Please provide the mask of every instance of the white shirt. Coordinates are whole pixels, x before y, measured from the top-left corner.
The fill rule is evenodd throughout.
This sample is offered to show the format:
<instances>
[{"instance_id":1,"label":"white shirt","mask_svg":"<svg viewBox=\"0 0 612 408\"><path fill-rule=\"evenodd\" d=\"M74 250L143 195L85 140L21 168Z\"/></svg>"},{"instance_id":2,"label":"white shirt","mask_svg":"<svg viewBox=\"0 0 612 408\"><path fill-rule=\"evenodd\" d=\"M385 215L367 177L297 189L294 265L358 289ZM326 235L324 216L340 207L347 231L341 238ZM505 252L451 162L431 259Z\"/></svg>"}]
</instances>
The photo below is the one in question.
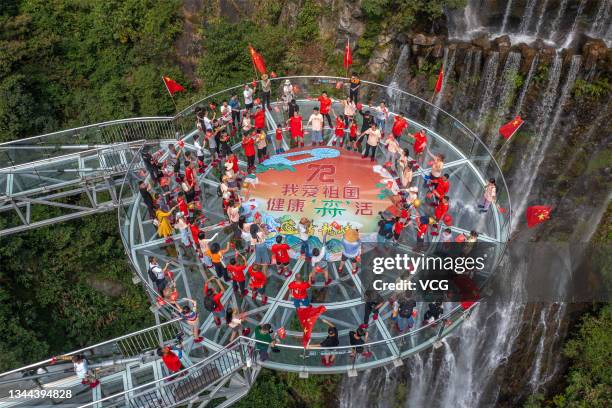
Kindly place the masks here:
<instances>
[{"instance_id":1,"label":"white shirt","mask_svg":"<svg viewBox=\"0 0 612 408\"><path fill-rule=\"evenodd\" d=\"M313 113L310 117L308 123L308 124L312 124L312 130L315 131L321 131L323 128L324 119L322 114L315 114Z\"/></svg>"},{"instance_id":2,"label":"white shirt","mask_svg":"<svg viewBox=\"0 0 612 408\"><path fill-rule=\"evenodd\" d=\"M220 111L224 121L230 121L231 119L231 108L228 104L228 106L221 106Z\"/></svg>"},{"instance_id":3,"label":"white shirt","mask_svg":"<svg viewBox=\"0 0 612 408\"><path fill-rule=\"evenodd\" d=\"M205 129L208 131L212 131L212 122L208 117L204 117L204 121Z\"/></svg>"},{"instance_id":4,"label":"white shirt","mask_svg":"<svg viewBox=\"0 0 612 408\"><path fill-rule=\"evenodd\" d=\"M369 129L365 131L365 134L368 135L367 142L368 145L373 146L377 146L379 142L381 137L381 133L380 130L376 129Z\"/></svg>"},{"instance_id":5,"label":"white shirt","mask_svg":"<svg viewBox=\"0 0 612 408\"><path fill-rule=\"evenodd\" d=\"M156 276L158 280L164 279L164 274L162 269L159 265L155 264L150 264L150 269Z\"/></svg>"},{"instance_id":6,"label":"white shirt","mask_svg":"<svg viewBox=\"0 0 612 408\"><path fill-rule=\"evenodd\" d=\"M88 365L86 360L82 360L81 362L77 363L73 363L74 369L75 372L78 378L83 379L86 377L88 370Z\"/></svg>"},{"instance_id":7,"label":"white shirt","mask_svg":"<svg viewBox=\"0 0 612 408\"><path fill-rule=\"evenodd\" d=\"M253 102L253 90L249 88L248 88L243 91L244 99L246 105L254 103Z\"/></svg>"},{"instance_id":8,"label":"white shirt","mask_svg":"<svg viewBox=\"0 0 612 408\"><path fill-rule=\"evenodd\" d=\"M196 150L196 156L200 157L205 155L204 154L203 149L201 144L200 144L198 140L194 140L194 142L193 143Z\"/></svg>"}]
</instances>

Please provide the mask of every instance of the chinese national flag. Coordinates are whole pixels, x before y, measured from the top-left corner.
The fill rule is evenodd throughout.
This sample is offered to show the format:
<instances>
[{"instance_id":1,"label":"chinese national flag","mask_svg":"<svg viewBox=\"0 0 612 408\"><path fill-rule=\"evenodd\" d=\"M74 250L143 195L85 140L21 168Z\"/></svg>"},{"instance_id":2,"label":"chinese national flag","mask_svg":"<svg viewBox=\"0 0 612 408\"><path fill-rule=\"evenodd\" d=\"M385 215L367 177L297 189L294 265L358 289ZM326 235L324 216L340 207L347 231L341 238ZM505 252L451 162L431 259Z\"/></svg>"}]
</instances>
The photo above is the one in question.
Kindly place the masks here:
<instances>
[{"instance_id":1,"label":"chinese national flag","mask_svg":"<svg viewBox=\"0 0 612 408\"><path fill-rule=\"evenodd\" d=\"M352 64L353 63L352 56L349 39L347 39L347 43L345 47L344 59L343 64L345 69L348 70L349 68Z\"/></svg>"},{"instance_id":2,"label":"chinese national flag","mask_svg":"<svg viewBox=\"0 0 612 408\"><path fill-rule=\"evenodd\" d=\"M249 43L249 49L252 61L255 67L261 74L265 74L267 72L265 62L261 54L259 54Z\"/></svg>"},{"instance_id":3,"label":"chinese national flag","mask_svg":"<svg viewBox=\"0 0 612 408\"><path fill-rule=\"evenodd\" d=\"M310 306L297 309L297 316L303 328L303 346L306 347L310 340L313 328L319 316L326 311L325 306L321 305L317 307Z\"/></svg>"},{"instance_id":4,"label":"chinese national flag","mask_svg":"<svg viewBox=\"0 0 612 408\"><path fill-rule=\"evenodd\" d=\"M441 91L443 82L444 74L444 73L443 69L441 69L438 75L437 81L435 87L435 93L439 93Z\"/></svg>"},{"instance_id":5,"label":"chinese national flag","mask_svg":"<svg viewBox=\"0 0 612 408\"><path fill-rule=\"evenodd\" d=\"M550 219L550 213L552 209L550 206L531 206L527 208L526 213L527 224L529 228L530 228L547 220Z\"/></svg>"},{"instance_id":6,"label":"chinese national flag","mask_svg":"<svg viewBox=\"0 0 612 408\"><path fill-rule=\"evenodd\" d=\"M162 76L163 80L167 88L167 89L171 96L172 96L177 92L181 92L185 91L185 88L172 79L166 76Z\"/></svg>"},{"instance_id":7,"label":"chinese national flag","mask_svg":"<svg viewBox=\"0 0 612 408\"><path fill-rule=\"evenodd\" d=\"M506 140L512 137L524 122L521 118L520 116L516 116L514 119L507 123L503 125L499 128L499 132L503 137Z\"/></svg>"}]
</instances>

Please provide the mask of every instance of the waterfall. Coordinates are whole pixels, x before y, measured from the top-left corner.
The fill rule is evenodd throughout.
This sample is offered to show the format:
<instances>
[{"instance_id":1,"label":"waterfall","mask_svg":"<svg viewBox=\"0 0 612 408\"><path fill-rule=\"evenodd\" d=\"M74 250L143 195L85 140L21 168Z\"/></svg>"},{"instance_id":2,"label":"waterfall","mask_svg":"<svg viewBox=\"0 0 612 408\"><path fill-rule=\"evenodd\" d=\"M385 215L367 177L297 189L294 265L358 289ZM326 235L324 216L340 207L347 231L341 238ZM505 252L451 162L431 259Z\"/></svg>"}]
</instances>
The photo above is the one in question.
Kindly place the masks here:
<instances>
[{"instance_id":1,"label":"waterfall","mask_svg":"<svg viewBox=\"0 0 612 408\"><path fill-rule=\"evenodd\" d=\"M399 89L403 89L400 85L400 80L402 72L407 72L408 68L407 64L410 54L410 47L407 43L401 46L399 57L389 84L388 86ZM397 99L401 97L401 93L393 89L387 88L388 104L390 110L395 112L398 106Z\"/></svg>"},{"instance_id":2,"label":"waterfall","mask_svg":"<svg viewBox=\"0 0 612 408\"><path fill-rule=\"evenodd\" d=\"M527 93L533 77L536 70L538 66L539 58L539 54L536 54L533 60L531 65L526 79L524 83L518 100L517 105L515 112L515 116L521 114L521 110Z\"/></svg>"},{"instance_id":3,"label":"waterfall","mask_svg":"<svg viewBox=\"0 0 612 408\"><path fill-rule=\"evenodd\" d=\"M514 0L507 0L507 3L506 8L504 13L502 25L500 33L505 34L509 16L511 12L513 1Z\"/></svg>"},{"instance_id":4,"label":"waterfall","mask_svg":"<svg viewBox=\"0 0 612 408\"><path fill-rule=\"evenodd\" d=\"M476 130L479 133L482 129L483 121L484 117L488 114L490 109L493 104L495 86L496 82L497 72L499 64L499 52L493 52L486 62L483 74L484 82L481 80L483 84L483 90L480 105L478 112Z\"/></svg>"},{"instance_id":5,"label":"waterfall","mask_svg":"<svg viewBox=\"0 0 612 408\"><path fill-rule=\"evenodd\" d=\"M598 9L593 23L589 31L589 35L600 38L604 37L606 28L610 23L608 22L609 18L610 6L612 3L610 0L601 0L600 5Z\"/></svg>"},{"instance_id":6,"label":"waterfall","mask_svg":"<svg viewBox=\"0 0 612 408\"><path fill-rule=\"evenodd\" d=\"M459 78L457 90L454 96L453 101L452 110L451 114L456 114L457 112L461 111L467 97L466 93L469 87L469 83L471 80L472 71L472 67L474 64L474 49L470 48L466 53L464 57L463 65L464 69L462 70Z\"/></svg>"},{"instance_id":7,"label":"waterfall","mask_svg":"<svg viewBox=\"0 0 612 408\"><path fill-rule=\"evenodd\" d=\"M521 163L520 170L525 178L521 178L523 187L519 200L515 202L515 216L512 223L513 230L520 220L529 200L529 195L532 188L539 169L562 114L564 105L573 85L579 70L581 63L581 55L574 55L571 60L571 63L567 78L557 102L555 106L555 100L561 72L562 60L561 56L557 54L552 65L549 77L549 82L543 97L542 106L536 124L534 138L538 138L533 144L536 146L530 146L528 154L524 155L524 159ZM549 122L549 117L554 108L554 117Z\"/></svg>"},{"instance_id":8,"label":"waterfall","mask_svg":"<svg viewBox=\"0 0 612 408\"><path fill-rule=\"evenodd\" d=\"M446 14L449 21L449 38L465 39L469 39L473 33L477 32L483 28L478 16L478 12L480 8L479 0L469 0L460 15L458 11L453 11Z\"/></svg>"},{"instance_id":9,"label":"waterfall","mask_svg":"<svg viewBox=\"0 0 612 408\"><path fill-rule=\"evenodd\" d=\"M556 16L552 23L549 38L552 42L556 40L557 32L558 30L566 9L568 0L562 0L562 1L558 9L557 15Z\"/></svg>"},{"instance_id":10,"label":"waterfall","mask_svg":"<svg viewBox=\"0 0 612 408\"><path fill-rule=\"evenodd\" d=\"M491 130L491 140L489 143L489 148L493 153L500 140L500 138L497 131L499 127L506 119L513 100L516 93L515 82L515 77L518 72L521 60L521 54L518 52L511 52L508 56L499 80L497 96L498 105L495 117L495 123Z\"/></svg>"},{"instance_id":11,"label":"waterfall","mask_svg":"<svg viewBox=\"0 0 612 408\"><path fill-rule=\"evenodd\" d=\"M579 5L577 13L568 36L567 36L566 40L563 45L562 48L568 48L572 43L575 37L578 26L579 21L582 15L584 8L586 4L586 0L581 0L580 4Z\"/></svg>"},{"instance_id":12,"label":"waterfall","mask_svg":"<svg viewBox=\"0 0 612 408\"><path fill-rule=\"evenodd\" d=\"M544 0L543 4L541 8L540 15L539 15L536 27L535 36L539 37L544 19L545 13L547 8L548 0Z\"/></svg>"},{"instance_id":13,"label":"waterfall","mask_svg":"<svg viewBox=\"0 0 612 408\"><path fill-rule=\"evenodd\" d=\"M538 0L529 0L525 8L525 12L524 12L519 30L519 33L524 35L528 33L528 31L532 18L533 14L537 1Z\"/></svg>"},{"instance_id":14,"label":"waterfall","mask_svg":"<svg viewBox=\"0 0 612 408\"><path fill-rule=\"evenodd\" d=\"M440 108L447 85L448 81L448 78L452 75L454 67L456 54L456 49L449 50L447 46L444 52L444 56L442 68L444 72L441 91L437 93L434 99L434 105L438 108ZM438 109L434 109L432 112L431 122L431 126L434 127L439 113Z\"/></svg>"}]
</instances>

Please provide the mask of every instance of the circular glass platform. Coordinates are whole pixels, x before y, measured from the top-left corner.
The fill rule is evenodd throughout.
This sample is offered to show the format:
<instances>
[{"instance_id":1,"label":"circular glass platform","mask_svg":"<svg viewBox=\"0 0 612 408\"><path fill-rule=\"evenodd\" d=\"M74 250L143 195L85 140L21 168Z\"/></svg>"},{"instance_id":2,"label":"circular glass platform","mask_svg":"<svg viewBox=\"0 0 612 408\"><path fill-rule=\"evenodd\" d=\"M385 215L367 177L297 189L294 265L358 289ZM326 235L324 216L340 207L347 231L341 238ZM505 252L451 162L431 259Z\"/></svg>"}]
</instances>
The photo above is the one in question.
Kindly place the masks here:
<instances>
[{"instance_id":1,"label":"circular glass platform","mask_svg":"<svg viewBox=\"0 0 612 408\"><path fill-rule=\"evenodd\" d=\"M482 288L494 273L507 241L511 209L507 188L501 172L486 146L460 121L426 101L397 89L364 81L360 91L361 111L375 114L379 101L386 101L390 112L383 129L389 134L395 115L402 115L408 122L408 128L399 139L400 146L410 152L409 160L417 162L411 185L419 188L420 207L408 207L409 222L397 240L379 243L379 212L386 218L402 217L402 191L397 166L387 164L383 139L377 149L375 159L363 158L361 150L347 150L348 132L342 146L325 120L322 143L312 144L313 129L306 125L313 108L319 106L318 96L325 90L332 99L332 122L345 111L342 102L348 95L348 81L342 78L326 77L292 77L272 79L272 101L265 113L269 157L248 169L239 131L229 139L241 172L242 194L241 214L247 224L257 222L269 249L279 235L291 246L288 272L279 274L275 265L267 266L266 301L234 291L231 283L222 282L224 293L221 301L225 309L233 308L244 314L244 327L251 329L244 341L257 345L252 338L258 324L269 323L277 333L280 327L285 335L263 366L286 371L321 373L343 372L399 363L402 358L430 346L448 334L466 318L474 304L449 297L442 300L443 313L436 319L424 320L429 304L436 299L423 292L415 297L414 324L409 331L399 332L393 306L403 294L384 289L372 296L372 284L378 277L368 266L371 257L379 253L417 256L436 254L442 247L441 236L431 227L424 244L417 243L415 229L416 217L435 216L432 200L424 184L431 173L429 153L444 156L444 172L449 174L450 220L438 230L450 228L452 240L476 230L486 266L482 271L458 274L461 280L468 279L470 287ZM169 238L161 236L138 192L138 183L144 181L152 186L151 192L161 197L159 204L167 210L176 203L166 199L181 187L176 175L168 175L165 186L150 182L150 176L137 154L126 175L121 194L124 198L119 213L120 231L129 257L137 274L151 298L153 310L169 317L176 315L176 308L169 302L162 302L147 275L149 257L154 256L172 271L180 305L193 298L199 306L202 343L191 343L195 354L221 349L230 342L232 331L224 319L217 325L213 315L204 308L203 285L215 272L205 266L195 250L184 245L178 233ZM196 172L199 188L191 213L193 223L200 223L200 229L222 247L231 242L223 261L244 256L250 265L256 260L242 236L227 220L218 188L225 168L223 160L214 166L207 166ZM308 230L308 251L325 246L327 267L332 282L326 283L318 273L308 293L312 306L325 305L322 317L337 328L341 346L325 350L314 347L326 338L328 325L319 318L312 331L310 347L303 348L303 334L289 286L298 273L306 280L313 269L308 254L301 256L302 242L298 225L303 217L311 221ZM179 114L175 121L179 140L167 139L146 143L143 149L167 164L169 146L182 146L195 157L195 109L219 110L221 103L236 93L242 99L243 84L205 98ZM305 127L304 146L292 147L290 132L286 127L288 116L282 96L288 81ZM353 274L350 260L341 271L342 241L349 229L356 230L361 241L361 267ZM362 353L355 354L348 335L364 323L366 301L376 302L379 307L376 321L371 314L367 321L368 340ZM497 204L486 213L478 211L484 186L490 177L497 181ZM422 129L427 129L427 149L424 157L414 157L413 142L408 136ZM419 276L420 270L412 270L413 274L397 271L384 272L388 282ZM335 355L334 364L323 364L322 355ZM284 128L282 140L276 140L276 127ZM358 113L354 116L360 131L363 117Z\"/></svg>"}]
</instances>

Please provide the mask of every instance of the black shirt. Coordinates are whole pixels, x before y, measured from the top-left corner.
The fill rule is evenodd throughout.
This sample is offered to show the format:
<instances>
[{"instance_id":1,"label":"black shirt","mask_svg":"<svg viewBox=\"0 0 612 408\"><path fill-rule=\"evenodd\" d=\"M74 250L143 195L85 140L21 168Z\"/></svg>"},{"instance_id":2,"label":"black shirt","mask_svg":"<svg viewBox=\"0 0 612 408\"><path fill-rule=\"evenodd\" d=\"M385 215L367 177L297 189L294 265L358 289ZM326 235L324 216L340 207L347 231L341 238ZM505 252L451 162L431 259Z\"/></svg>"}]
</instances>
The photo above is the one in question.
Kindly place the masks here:
<instances>
[{"instance_id":1,"label":"black shirt","mask_svg":"<svg viewBox=\"0 0 612 408\"><path fill-rule=\"evenodd\" d=\"M393 225L393 221L389 220L379 220L378 225L379 229L378 234L387 238L390 238L392 235Z\"/></svg>"},{"instance_id":2,"label":"black shirt","mask_svg":"<svg viewBox=\"0 0 612 408\"><path fill-rule=\"evenodd\" d=\"M337 329L336 327L331 327L330 330L335 334L332 336L328 335L320 345L322 347L335 347L339 346L338 334Z\"/></svg>"},{"instance_id":3,"label":"black shirt","mask_svg":"<svg viewBox=\"0 0 612 408\"><path fill-rule=\"evenodd\" d=\"M349 339L350 345L354 346L363 345L365 342L363 338L362 337L356 338L355 339L356 332L354 331L350 331L349 334ZM364 349L363 347L356 347L356 351L359 353L362 353Z\"/></svg>"}]
</instances>

